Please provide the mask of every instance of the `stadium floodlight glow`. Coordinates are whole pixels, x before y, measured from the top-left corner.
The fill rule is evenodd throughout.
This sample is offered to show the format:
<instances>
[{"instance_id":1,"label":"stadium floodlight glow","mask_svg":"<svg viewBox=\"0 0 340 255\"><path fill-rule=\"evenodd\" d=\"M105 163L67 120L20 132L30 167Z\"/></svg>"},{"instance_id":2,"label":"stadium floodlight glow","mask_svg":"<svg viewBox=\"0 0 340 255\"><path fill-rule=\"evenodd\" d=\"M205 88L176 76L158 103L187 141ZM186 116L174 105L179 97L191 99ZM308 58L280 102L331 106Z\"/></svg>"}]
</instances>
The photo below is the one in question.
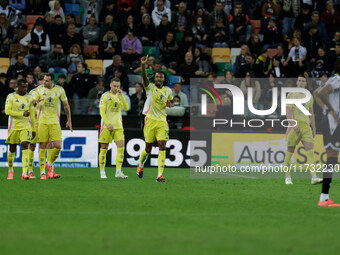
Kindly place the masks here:
<instances>
[{"instance_id":1,"label":"stadium floodlight glow","mask_svg":"<svg viewBox=\"0 0 340 255\"><path fill-rule=\"evenodd\" d=\"M303 104L308 102L312 96L310 92L306 89L302 88L290 87L281 88L281 115L284 116L286 115L286 105L294 105L304 114L309 116L311 113L305 107ZM241 89L235 85L229 84L214 84L214 88L221 89L227 89L231 92L233 99L233 115L244 115L245 113L244 109L245 101L244 103L245 98L243 93ZM259 110L254 108L253 99L253 88L247 88L247 102L249 111L255 115L264 116L272 114L276 111L278 104L278 89L273 87L272 92L272 105L270 109L263 110ZM201 115L207 115L207 96L202 94L201 101ZM286 98L288 93L301 93L306 96L302 98L290 99Z\"/></svg>"}]
</instances>

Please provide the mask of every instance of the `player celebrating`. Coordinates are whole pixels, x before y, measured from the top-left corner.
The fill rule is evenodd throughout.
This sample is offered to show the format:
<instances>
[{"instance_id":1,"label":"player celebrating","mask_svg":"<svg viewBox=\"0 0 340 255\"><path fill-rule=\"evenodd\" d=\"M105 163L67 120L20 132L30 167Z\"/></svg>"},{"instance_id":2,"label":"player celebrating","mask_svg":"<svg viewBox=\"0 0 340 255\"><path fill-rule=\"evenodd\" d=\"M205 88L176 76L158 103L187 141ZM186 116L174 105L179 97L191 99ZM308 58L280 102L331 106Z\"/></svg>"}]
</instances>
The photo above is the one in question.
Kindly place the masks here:
<instances>
[{"instance_id":1,"label":"player celebrating","mask_svg":"<svg viewBox=\"0 0 340 255\"><path fill-rule=\"evenodd\" d=\"M153 142L154 142L156 138L159 147L158 164L158 176L156 179L157 182L165 182L165 178L163 176L166 154L166 143L169 139L169 129L166 118L165 110L166 106L171 107L173 106L173 98L171 89L163 85L166 79L166 75L162 71L154 73L153 80L152 78L153 83L150 82L146 74L146 64L148 60L148 56L141 57L142 77L142 83L146 91L147 99L142 113L145 115L144 133L146 148L141 153L137 167L137 174L139 178L143 178L143 172L144 164L151 151Z\"/></svg>"},{"instance_id":2,"label":"player celebrating","mask_svg":"<svg viewBox=\"0 0 340 255\"><path fill-rule=\"evenodd\" d=\"M99 106L100 110L101 120L101 127L100 131L99 142L101 146L99 157L100 173L101 178L106 179L105 167L106 163L106 155L108 148L108 144L112 142L113 138L117 146L116 163L116 171L115 178L125 178L129 177L123 173L121 169L124 157L124 149L125 144L124 137L124 131L122 123L121 110L122 106L125 111L129 111L129 106L120 87L120 78L113 78L110 83L110 90L102 95Z\"/></svg>"},{"instance_id":3,"label":"player celebrating","mask_svg":"<svg viewBox=\"0 0 340 255\"><path fill-rule=\"evenodd\" d=\"M287 105L287 114L286 112L287 119L291 120L295 120L298 124L294 127L288 127L286 135L287 143L287 152L284 161L285 165L289 167L291 163L291 159L294 153L296 145L301 141L305 148L307 155L307 163L309 166L311 173L311 184L317 184L322 182L322 179L317 177L315 172L314 149L314 138L316 134L314 113L313 108L313 97L305 104L305 108L312 114L309 116L305 115L294 105ZM307 84L305 76L299 75L296 84L298 88L306 88ZM296 99L303 98L304 94L296 92L298 93L290 93L288 96L289 99ZM285 184L293 184L292 181L289 169L286 173ZM293 126L295 123L292 121L290 121L290 125Z\"/></svg>"},{"instance_id":4,"label":"player celebrating","mask_svg":"<svg viewBox=\"0 0 340 255\"><path fill-rule=\"evenodd\" d=\"M44 76L44 84L42 88L37 90L35 101L36 99L40 104L40 108L38 114L38 143L40 144L39 149L39 163L41 174L41 179L46 179L45 167L45 163L48 170L48 178L60 178L62 175L54 173L53 164L58 157L61 150L61 142L62 140L60 122L60 101L62 102L67 116L67 121L66 125L72 132L71 114L70 109L64 89L60 86L53 84L54 75L50 73ZM53 149L50 157L46 164L46 150L49 142L52 142L54 148Z\"/></svg>"},{"instance_id":5,"label":"player celebrating","mask_svg":"<svg viewBox=\"0 0 340 255\"><path fill-rule=\"evenodd\" d=\"M32 129L35 130L36 129L35 124L35 114L34 109L33 100L32 96L26 94L28 85L24 79L19 79L17 87L17 91L12 93L7 96L5 108L5 112L9 117L9 123L8 127L9 133L6 142L10 144L9 148L8 157L8 163L9 171L7 179L13 179L13 166L14 160L17 144L21 144L22 148L22 179L29 179L30 177L27 172L28 168L28 147L33 136L34 139L35 133L32 134Z\"/></svg>"},{"instance_id":6,"label":"player celebrating","mask_svg":"<svg viewBox=\"0 0 340 255\"><path fill-rule=\"evenodd\" d=\"M340 204L333 203L333 200L329 198L329 191L332 180L332 176L334 169L339 169L338 160L338 156L340 149L340 75L340 61L338 60L336 64L335 72L335 76L331 77L326 83L324 87L317 89L314 94L316 96L319 106L323 109L324 113L324 117L322 122L324 147L326 149L327 159L327 169L324 170L323 174L323 178L322 191L318 205L326 207L340 207Z\"/></svg>"}]
</instances>

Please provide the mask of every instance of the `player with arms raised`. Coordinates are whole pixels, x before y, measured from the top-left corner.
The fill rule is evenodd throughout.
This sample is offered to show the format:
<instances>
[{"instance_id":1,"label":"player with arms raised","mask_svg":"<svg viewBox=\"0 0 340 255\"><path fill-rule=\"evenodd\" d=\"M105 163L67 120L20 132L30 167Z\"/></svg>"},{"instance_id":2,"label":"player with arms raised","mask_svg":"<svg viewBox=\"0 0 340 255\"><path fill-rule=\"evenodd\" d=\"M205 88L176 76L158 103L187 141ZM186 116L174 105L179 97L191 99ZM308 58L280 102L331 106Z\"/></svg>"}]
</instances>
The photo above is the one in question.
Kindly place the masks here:
<instances>
[{"instance_id":1,"label":"player with arms raised","mask_svg":"<svg viewBox=\"0 0 340 255\"><path fill-rule=\"evenodd\" d=\"M106 179L105 167L106 163L106 154L108 149L108 145L113 139L117 146L116 163L116 172L115 177L118 178L123 178L123 179L128 177L123 173L121 169L124 157L125 141L123 125L122 123L121 110L122 106L125 111L129 111L129 106L120 87L120 78L113 78L110 83L110 91L104 93L101 97L99 106L100 110L101 119L101 127L100 131L99 142L101 146L99 157L100 175L102 179Z\"/></svg>"},{"instance_id":2,"label":"player with arms raised","mask_svg":"<svg viewBox=\"0 0 340 255\"><path fill-rule=\"evenodd\" d=\"M322 127L324 146L326 150L327 158L327 168L323 170L323 181L322 190L318 204L319 206L330 207L340 207L340 204L334 203L332 199L329 198L329 191L332 180L332 177L334 170L339 171L338 159L338 155L340 150L340 61L338 60L335 67L335 75L328 80L324 86L318 89L314 92L314 96L315 96L319 106L323 109L324 115L322 123Z\"/></svg>"},{"instance_id":3,"label":"player with arms raised","mask_svg":"<svg viewBox=\"0 0 340 255\"><path fill-rule=\"evenodd\" d=\"M156 179L157 182L165 182L165 178L163 176L166 154L166 143L169 139L169 129L165 112L166 106L171 107L173 106L173 98L171 89L164 85L166 79L166 75L162 71L154 73L153 82L150 82L146 74L146 64L148 60L148 56L141 57L142 77L142 83L146 91L147 99L142 113L145 115L144 134L146 146L142 153L141 153L137 167L137 174L139 178L143 178L143 172L144 164L151 151L153 143L156 139L159 147L158 164L158 175Z\"/></svg>"},{"instance_id":4,"label":"player with arms raised","mask_svg":"<svg viewBox=\"0 0 340 255\"><path fill-rule=\"evenodd\" d=\"M14 160L17 144L21 144L22 150L22 179L29 179L30 177L27 172L28 170L28 164L29 158L28 147L32 138L36 135L31 131L36 129L35 113L34 108L34 101L31 95L26 94L28 83L22 79L18 81L17 91L12 93L7 96L6 101L5 108L5 112L9 117L9 122L8 129L9 133L6 142L10 144L9 148L8 157L8 166L9 168L8 179L13 179L13 166Z\"/></svg>"},{"instance_id":5,"label":"player with arms raised","mask_svg":"<svg viewBox=\"0 0 340 255\"><path fill-rule=\"evenodd\" d=\"M40 144L39 149L39 163L41 174L41 179L46 179L45 167L45 163L48 170L48 178L52 179L61 177L61 175L54 173L53 164L60 154L62 138L60 122L60 109L61 105L60 101L62 102L67 116L67 121L66 125L72 132L71 114L70 109L64 89L60 86L53 84L54 75L50 73L44 76L44 84L42 88L37 91L35 100L40 103L40 107L37 118L38 120L38 143ZM46 164L46 150L49 142L52 142L54 148L51 153L50 157Z\"/></svg>"},{"instance_id":6,"label":"player with arms raised","mask_svg":"<svg viewBox=\"0 0 340 255\"><path fill-rule=\"evenodd\" d=\"M286 134L287 144L288 147L284 162L286 166L290 166L292 157L294 153L296 147L299 143L301 141L305 148L307 156L307 164L309 164L309 168L311 173L311 184L317 184L322 182L322 179L317 177L315 172L314 149L314 138L316 134L314 113L313 108L313 97L303 106L310 112L310 116L306 115L295 105L287 105L286 115L288 120L294 120L298 123L295 127L289 127ZM306 78L300 74L295 84L300 88L306 88L307 84ZM295 92L288 95L288 99L299 99L304 97L305 95L302 93ZM293 184L290 175L290 171L287 171L285 181L286 184ZM294 126L295 122L290 121L290 125Z\"/></svg>"}]
</instances>

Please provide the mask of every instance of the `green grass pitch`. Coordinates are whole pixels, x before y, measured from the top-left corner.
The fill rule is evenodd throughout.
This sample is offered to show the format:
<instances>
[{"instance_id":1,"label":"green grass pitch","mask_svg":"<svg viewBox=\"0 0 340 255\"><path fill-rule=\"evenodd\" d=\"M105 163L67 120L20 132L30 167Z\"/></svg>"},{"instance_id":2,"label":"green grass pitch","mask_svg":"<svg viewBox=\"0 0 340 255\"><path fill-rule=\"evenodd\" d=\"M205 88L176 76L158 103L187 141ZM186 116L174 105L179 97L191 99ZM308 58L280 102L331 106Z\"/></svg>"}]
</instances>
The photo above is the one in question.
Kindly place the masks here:
<instances>
[{"instance_id":1,"label":"green grass pitch","mask_svg":"<svg viewBox=\"0 0 340 255\"><path fill-rule=\"evenodd\" d=\"M192 179L188 169L166 169L165 173L168 183L155 183L156 168L146 168L142 181L135 175L135 168L123 169L130 177L126 180L117 180L113 178L113 168L106 169L108 180L99 179L99 169L61 168L57 172L62 174L62 179L42 181L38 179L25 181L20 180L20 168L15 169L15 179L11 181L6 180L7 172L6 168L0 168L0 254L59 254L99 254L220 254L337 254L339 248L337 231L340 227L340 208L318 208L317 203L322 186L312 186L309 179L294 179L294 185L286 186L283 179ZM331 197L340 203L340 182L335 178L331 191Z\"/></svg>"}]
</instances>

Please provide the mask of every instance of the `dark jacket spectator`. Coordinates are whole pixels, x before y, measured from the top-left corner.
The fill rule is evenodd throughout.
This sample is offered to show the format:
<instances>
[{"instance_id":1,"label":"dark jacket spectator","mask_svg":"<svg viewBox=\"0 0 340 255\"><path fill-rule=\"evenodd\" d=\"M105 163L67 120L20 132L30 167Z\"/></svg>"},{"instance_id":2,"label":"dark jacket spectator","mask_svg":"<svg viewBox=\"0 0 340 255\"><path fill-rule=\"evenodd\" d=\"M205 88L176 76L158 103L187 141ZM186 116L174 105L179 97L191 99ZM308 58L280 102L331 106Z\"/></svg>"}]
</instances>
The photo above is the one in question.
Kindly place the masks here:
<instances>
[{"instance_id":1,"label":"dark jacket spectator","mask_svg":"<svg viewBox=\"0 0 340 255\"><path fill-rule=\"evenodd\" d=\"M81 46L83 45L83 37L79 34L75 33L75 24L72 24L72 23L68 25L66 34L63 35L62 38L63 51L68 53L72 45L77 44Z\"/></svg>"},{"instance_id":2,"label":"dark jacket spectator","mask_svg":"<svg viewBox=\"0 0 340 255\"><path fill-rule=\"evenodd\" d=\"M187 7L186 3L182 2L181 1L178 5L178 11L173 13L171 21L173 29L176 33L182 33L186 32L190 25L190 15L187 9Z\"/></svg>"},{"instance_id":3,"label":"dark jacket spectator","mask_svg":"<svg viewBox=\"0 0 340 255\"><path fill-rule=\"evenodd\" d=\"M131 101L131 108L130 113L133 115L140 115L143 109L146 99L146 94L143 89L142 85L138 83L136 83L135 87L137 92L130 97Z\"/></svg>"},{"instance_id":4,"label":"dark jacket spectator","mask_svg":"<svg viewBox=\"0 0 340 255\"><path fill-rule=\"evenodd\" d=\"M65 27L62 22L62 19L60 15L56 15L58 16L55 16L55 22L51 24L49 28L48 35L49 35L51 44L53 45L57 43L61 43L62 39L62 35L65 34Z\"/></svg>"},{"instance_id":5,"label":"dark jacket spectator","mask_svg":"<svg viewBox=\"0 0 340 255\"><path fill-rule=\"evenodd\" d=\"M307 50L307 59L305 60L314 62L317 55L318 48L321 46L322 46L322 38L319 36L318 31L318 27L315 25L311 24L307 30L303 33L303 41L302 39L303 44Z\"/></svg>"},{"instance_id":6,"label":"dark jacket spectator","mask_svg":"<svg viewBox=\"0 0 340 255\"><path fill-rule=\"evenodd\" d=\"M209 27L210 29L214 29L218 20L222 20L222 21L224 25L228 25L228 18L226 14L223 9L223 5L222 2L217 1L214 10L209 14L208 19Z\"/></svg>"},{"instance_id":7,"label":"dark jacket spectator","mask_svg":"<svg viewBox=\"0 0 340 255\"><path fill-rule=\"evenodd\" d=\"M142 16L142 21L137 27L136 35L137 35L142 43L143 46L152 46L154 45L155 37L155 30L154 26L151 22L150 14L146 13Z\"/></svg>"},{"instance_id":8,"label":"dark jacket spectator","mask_svg":"<svg viewBox=\"0 0 340 255\"><path fill-rule=\"evenodd\" d=\"M270 68L271 64L271 62L268 56L267 51L266 49L263 49L260 55L255 62L254 67L255 77L260 77L258 78L266 77L268 76L268 72Z\"/></svg>"},{"instance_id":9,"label":"dark jacket spectator","mask_svg":"<svg viewBox=\"0 0 340 255\"><path fill-rule=\"evenodd\" d=\"M245 77L246 73L251 70L255 61L251 54L248 46L246 45L242 45L240 55L239 54L236 58L235 67L235 77L239 78L240 77Z\"/></svg>"},{"instance_id":10,"label":"dark jacket spectator","mask_svg":"<svg viewBox=\"0 0 340 255\"><path fill-rule=\"evenodd\" d=\"M171 31L172 31L171 25L168 20L168 18L167 16L163 16L161 20L161 21L160 25L156 27L156 40L158 41L162 41L160 40L165 39L167 33Z\"/></svg>"},{"instance_id":11,"label":"dark jacket spectator","mask_svg":"<svg viewBox=\"0 0 340 255\"><path fill-rule=\"evenodd\" d=\"M326 11L321 14L321 21L325 26L327 30L327 34L331 37L333 37L337 29L339 28L340 24L340 13L334 9L334 5L332 1L327 1L326 7Z\"/></svg>"},{"instance_id":12,"label":"dark jacket spectator","mask_svg":"<svg viewBox=\"0 0 340 255\"><path fill-rule=\"evenodd\" d=\"M159 45L160 53L160 58L163 64L167 66L168 66L171 61L175 61L177 56L178 49L178 45L176 41L175 42L174 34L171 32L169 32L166 37L166 39L161 41Z\"/></svg>"},{"instance_id":13,"label":"dark jacket spectator","mask_svg":"<svg viewBox=\"0 0 340 255\"><path fill-rule=\"evenodd\" d=\"M193 61L193 57L192 53L188 52L187 52L185 56L185 62L178 67L177 72L178 75L181 76L182 80L181 82L186 85L190 84L190 78L192 78L196 77L196 73L198 70L198 65Z\"/></svg>"},{"instance_id":14,"label":"dark jacket spectator","mask_svg":"<svg viewBox=\"0 0 340 255\"><path fill-rule=\"evenodd\" d=\"M90 75L85 72L86 70L86 64L82 63L78 63L77 70L79 72L72 76L72 78L70 82L70 86L75 95L76 93L79 98L87 98L89 92L92 87L94 87L94 84Z\"/></svg>"},{"instance_id":15,"label":"dark jacket spectator","mask_svg":"<svg viewBox=\"0 0 340 255\"><path fill-rule=\"evenodd\" d=\"M62 73L66 75L67 75L66 64L67 64L66 59L66 57L64 53L62 53L62 45L58 43L58 44L55 45L53 52L49 53L48 58L48 65L49 67L48 72L53 73Z\"/></svg>"},{"instance_id":16,"label":"dark jacket spectator","mask_svg":"<svg viewBox=\"0 0 340 255\"><path fill-rule=\"evenodd\" d=\"M268 49L269 48L277 48L278 45L282 45L282 43L283 39L281 30L276 24L276 20L275 18L271 18L268 23L268 25L264 30L264 38L263 45L264 43L264 48Z\"/></svg>"},{"instance_id":17,"label":"dark jacket spectator","mask_svg":"<svg viewBox=\"0 0 340 255\"><path fill-rule=\"evenodd\" d=\"M116 54L120 52L120 46L118 42L118 39L113 29L110 28L107 32L102 39L100 49L103 59L112 59L112 57Z\"/></svg>"},{"instance_id":18,"label":"dark jacket spectator","mask_svg":"<svg viewBox=\"0 0 340 255\"><path fill-rule=\"evenodd\" d=\"M30 70L30 68L24 64L24 56L21 54L16 54L15 59L16 59L16 63L13 65L11 65L7 71L7 77L8 79L13 78L17 78L18 74L22 74L25 78L27 72L31 71Z\"/></svg>"}]
</instances>

